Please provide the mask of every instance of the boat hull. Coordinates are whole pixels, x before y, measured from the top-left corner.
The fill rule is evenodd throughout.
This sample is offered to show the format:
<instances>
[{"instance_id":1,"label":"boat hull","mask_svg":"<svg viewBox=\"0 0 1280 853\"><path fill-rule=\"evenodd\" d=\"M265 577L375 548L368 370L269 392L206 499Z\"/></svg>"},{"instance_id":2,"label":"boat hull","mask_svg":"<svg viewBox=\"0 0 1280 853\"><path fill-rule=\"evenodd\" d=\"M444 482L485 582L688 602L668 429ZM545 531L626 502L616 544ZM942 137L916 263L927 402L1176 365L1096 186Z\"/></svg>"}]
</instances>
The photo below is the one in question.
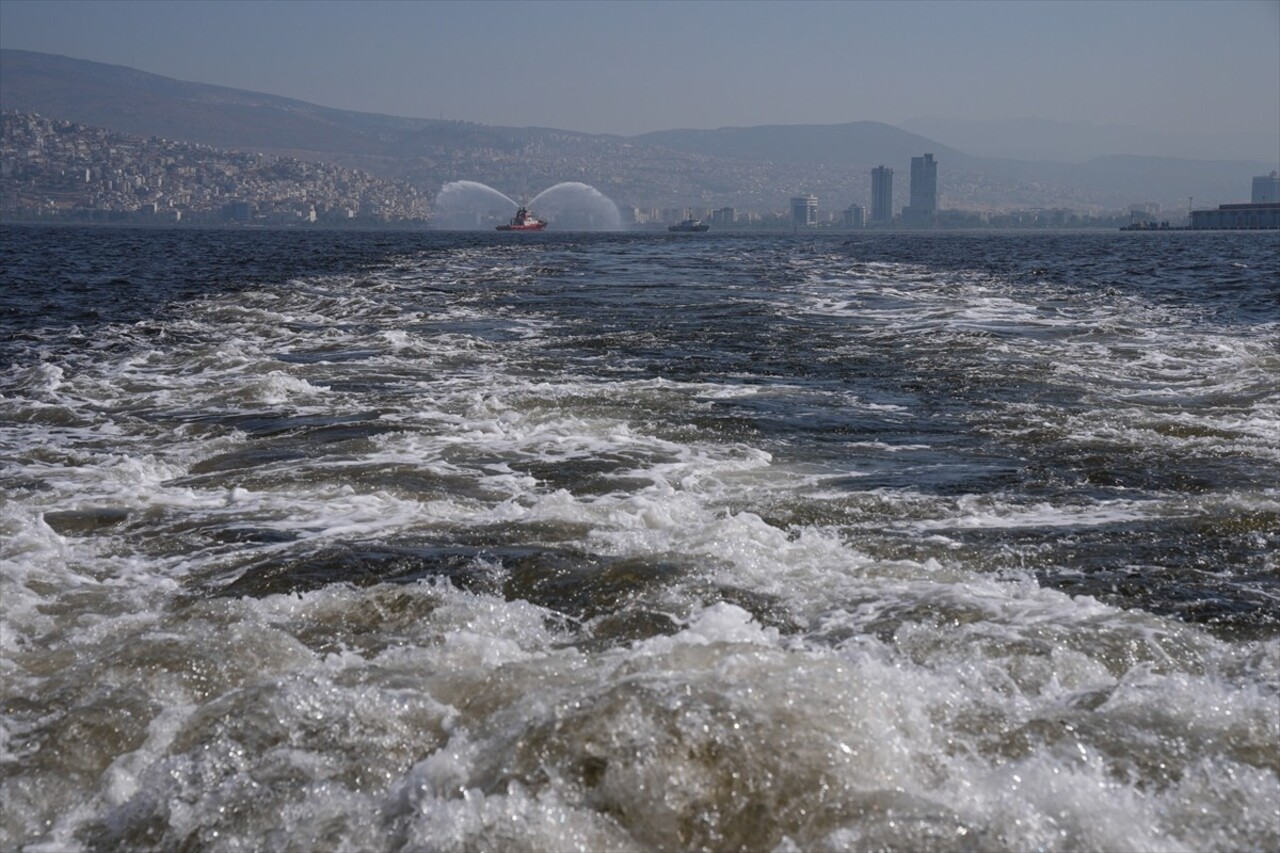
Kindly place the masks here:
<instances>
[{"instance_id":1,"label":"boat hull","mask_svg":"<svg viewBox=\"0 0 1280 853\"><path fill-rule=\"evenodd\" d=\"M526 207L520 206L515 215L508 223L495 227L499 231L540 231L546 227L547 222L532 215Z\"/></svg>"}]
</instances>

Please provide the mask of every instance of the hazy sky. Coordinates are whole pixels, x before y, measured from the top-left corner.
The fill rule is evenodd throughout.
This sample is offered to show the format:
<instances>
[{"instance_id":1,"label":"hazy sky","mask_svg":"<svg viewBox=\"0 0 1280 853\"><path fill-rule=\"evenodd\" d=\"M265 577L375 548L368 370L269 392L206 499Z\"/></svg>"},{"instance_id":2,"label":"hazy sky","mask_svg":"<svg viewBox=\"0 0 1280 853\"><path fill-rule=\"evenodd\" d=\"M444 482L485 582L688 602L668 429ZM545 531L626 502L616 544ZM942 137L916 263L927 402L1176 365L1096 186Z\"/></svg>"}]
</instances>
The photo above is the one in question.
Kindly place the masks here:
<instances>
[{"instance_id":1,"label":"hazy sky","mask_svg":"<svg viewBox=\"0 0 1280 853\"><path fill-rule=\"evenodd\" d=\"M0 0L0 45L124 65L170 77L288 96L328 106L399 115L625 134L665 129L875 120L893 123L925 116L978 118L1036 117L1131 125L1176 133L1247 132L1280 135L1280 0L1073 0L1069 2L855 2L732 2L601 1L415 2L127 0Z\"/></svg>"}]
</instances>

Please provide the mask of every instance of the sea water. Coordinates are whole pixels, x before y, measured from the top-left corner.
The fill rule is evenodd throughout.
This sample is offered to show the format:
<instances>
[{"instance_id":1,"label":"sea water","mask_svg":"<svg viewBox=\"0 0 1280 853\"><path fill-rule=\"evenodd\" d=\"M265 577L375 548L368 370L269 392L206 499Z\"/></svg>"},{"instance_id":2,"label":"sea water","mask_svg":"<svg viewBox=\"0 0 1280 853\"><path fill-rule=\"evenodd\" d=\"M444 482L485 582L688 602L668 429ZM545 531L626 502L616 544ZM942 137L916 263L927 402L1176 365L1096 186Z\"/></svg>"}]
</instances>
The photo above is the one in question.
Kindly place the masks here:
<instances>
[{"instance_id":1,"label":"sea water","mask_svg":"<svg viewBox=\"0 0 1280 853\"><path fill-rule=\"evenodd\" d=\"M1277 234L499 234L5 227L0 234L0 848L32 850L1259 850L1280 848L1280 251Z\"/></svg>"}]
</instances>

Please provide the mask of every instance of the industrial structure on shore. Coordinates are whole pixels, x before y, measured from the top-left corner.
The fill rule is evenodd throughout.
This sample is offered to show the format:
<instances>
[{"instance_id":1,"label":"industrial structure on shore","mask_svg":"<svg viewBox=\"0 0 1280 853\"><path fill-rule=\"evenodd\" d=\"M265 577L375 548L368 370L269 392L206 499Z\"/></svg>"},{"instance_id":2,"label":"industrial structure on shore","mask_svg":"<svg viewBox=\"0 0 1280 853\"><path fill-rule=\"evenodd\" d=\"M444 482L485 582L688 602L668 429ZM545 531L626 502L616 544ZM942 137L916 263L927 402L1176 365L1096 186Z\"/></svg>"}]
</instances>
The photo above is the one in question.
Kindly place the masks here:
<instances>
[{"instance_id":1,"label":"industrial structure on shore","mask_svg":"<svg viewBox=\"0 0 1280 853\"><path fill-rule=\"evenodd\" d=\"M1221 205L1216 209L1194 210L1190 211L1190 229L1195 230L1271 230L1280 229L1280 174L1273 170L1269 175L1254 177L1252 181L1251 202L1247 204L1231 204Z\"/></svg>"}]
</instances>

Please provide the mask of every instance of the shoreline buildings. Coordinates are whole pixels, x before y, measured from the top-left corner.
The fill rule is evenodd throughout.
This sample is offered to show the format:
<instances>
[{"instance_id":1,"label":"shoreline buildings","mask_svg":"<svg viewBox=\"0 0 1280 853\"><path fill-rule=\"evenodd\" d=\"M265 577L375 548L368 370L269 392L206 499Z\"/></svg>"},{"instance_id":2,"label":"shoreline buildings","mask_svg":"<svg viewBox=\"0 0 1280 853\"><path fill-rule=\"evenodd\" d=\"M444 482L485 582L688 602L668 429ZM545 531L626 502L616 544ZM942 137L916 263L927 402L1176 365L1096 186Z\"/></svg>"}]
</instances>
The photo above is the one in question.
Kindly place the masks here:
<instances>
[{"instance_id":1,"label":"shoreline buildings","mask_svg":"<svg viewBox=\"0 0 1280 853\"><path fill-rule=\"evenodd\" d=\"M817 198L811 195L791 197L792 224L796 227L811 228L817 224Z\"/></svg>"},{"instance_id":2,"label":"shoreline buildings","mask_svg":"<svg viewBox=\"0 0 1280 853\"><path fill-rule=\"evenodd\" d=\"M15 221L53 219L87 222L135 222L153 225L168 224L360 225L426 222L430 212L427 194L402 181L383 180L363 171L287 157L221 149L155 137L145 138L28 113L0 112L0 219Z\"/></svg>"},{"instance_id":3,"label":"shoreline buildings","mask_svg":"<svg viewBox=\"0 0 1280 853\"><path fill-rule=\"evenodd\" d=\"M1252 179L1251 196L1251 203L1256 204L1280 203L1280 173L1273 171L1268 175L1255 177Z\"/></svg>"},{"instance_id":4,"label":"shoreline buildings","mask_svg":"<svg viewBox=\"0 0 1280 853\"><path fill-rule=\"evenodd\" d=\"M1273 170L1269 175L1253 177L1251 191L1251 204L1222 204L1215 210L1195 210L1190 212L1190 230L1280 230L1280 174Z\"/></svg>"},{"instance_id":5,"label":"shoreline buildings","mask_svg":"<svg viewBox=\"0 0 1280 853\"><path fill-rule=\"evenodd\" d=\"M904 224L927 226L933 224L937 210L937 164L930 152L920 157L913 157L911 161L910 204L902 210L902 217Z\"/></svg>"},{"instance_id":6,"label":"shoreline buildings","mask_svg":"<svg viewBox=\"0 0 1280 853\"><path fill-rule=\"evenodd\" d=\"M892 222L892 188L893 170L884 166L880 166L872 170L872 183L871 224L888 224Z\"/></svg>"},{"instance_id":7,"label":"shoreline buildings","mask_svg":"<svg viewBox=\"0 0 1280 853\"><path fill-rule=\"evenodd\" d=\"M1280 230L1280 202L1269 203L1220 205L1216 210L1192 210L1190 230Z\"/></svg>"}]
</instances>

